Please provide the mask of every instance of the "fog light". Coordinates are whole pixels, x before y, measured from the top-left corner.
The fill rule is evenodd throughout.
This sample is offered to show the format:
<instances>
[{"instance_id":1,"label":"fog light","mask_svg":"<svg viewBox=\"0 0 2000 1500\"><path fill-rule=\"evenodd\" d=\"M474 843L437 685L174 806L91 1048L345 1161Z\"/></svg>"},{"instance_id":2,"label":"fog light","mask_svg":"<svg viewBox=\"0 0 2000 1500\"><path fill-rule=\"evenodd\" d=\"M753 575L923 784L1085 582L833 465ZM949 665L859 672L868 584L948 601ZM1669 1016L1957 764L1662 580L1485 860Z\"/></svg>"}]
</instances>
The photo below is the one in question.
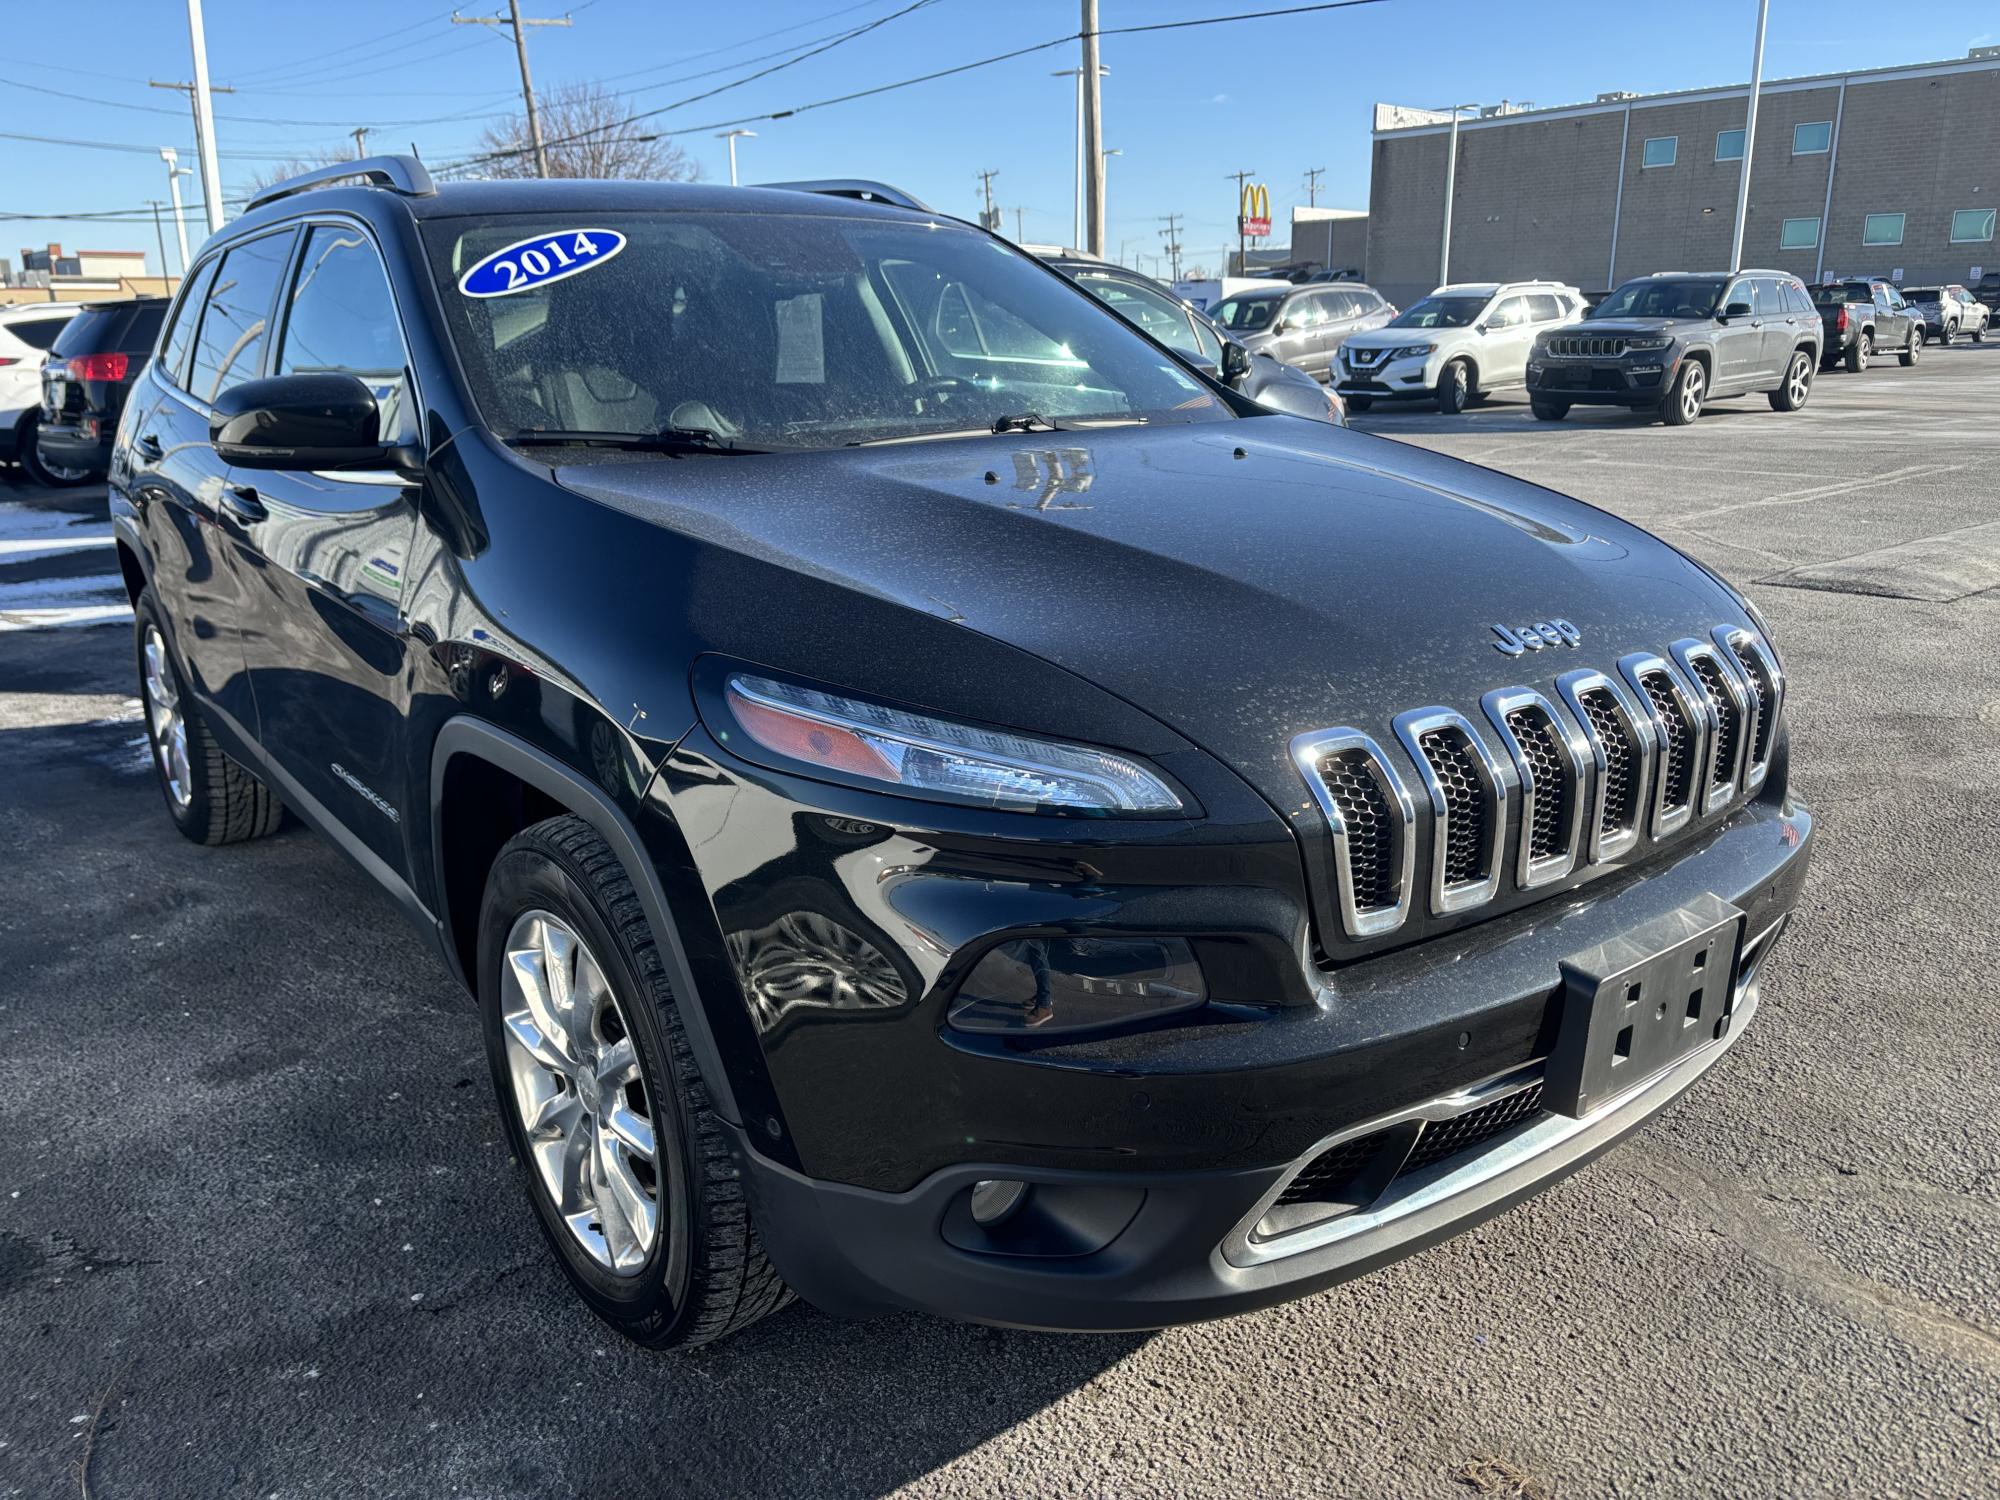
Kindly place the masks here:
<instances>
[{"instance_id":1,"label":"fog light","mask_svg":"<svg viewBox=\"0 0 2000 1500\"><path fill-rule=\"evenodd\" d=\"M970 1212L974 1222L983 1228L992 1229L1003 1223L1021 1208L1028 1195L1028 1184L1020 1180L1006 1179L988 1179L975 1182L971 1192Z\"/></svg>"},{"instance_id":2,"label":"fog light","mask_svg":"<svg viewBox=\"0 0 2000 1500\"><path fill-rule=\"evenodd\" d=\"M1650 365L1634 365L1630 367L1630 374L1657 374L1661 372L1661 366L1656 364Z\"/></svg>"},{"instance_id":3,"label":"fog light","mask_svg":"<svg viewBox=\"0 0 2000 1500\"><path fill-rule=\"evenodd\" d=\"M1187 942L1180 939L1097 939L1034 938L1005 942L985 955L963 982L949 1012L949 1024L960 1031L1060 1033L1087 1030L1151 1019L1204 1005L1207 997L1204 977Z\"/></svg>"}]
</instances>

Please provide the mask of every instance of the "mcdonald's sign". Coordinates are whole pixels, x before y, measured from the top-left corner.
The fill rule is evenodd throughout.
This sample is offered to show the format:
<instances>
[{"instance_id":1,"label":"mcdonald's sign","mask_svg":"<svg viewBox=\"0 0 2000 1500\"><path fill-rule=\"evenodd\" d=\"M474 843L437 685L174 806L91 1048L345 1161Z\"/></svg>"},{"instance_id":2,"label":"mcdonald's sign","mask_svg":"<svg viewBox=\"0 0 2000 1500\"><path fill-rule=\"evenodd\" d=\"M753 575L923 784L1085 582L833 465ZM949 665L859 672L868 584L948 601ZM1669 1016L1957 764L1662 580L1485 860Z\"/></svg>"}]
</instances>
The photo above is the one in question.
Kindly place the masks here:
<instances>
[{"instance_id":1,"label":"mcdonald's sign","mask_svg":"<svg viewBox=\"0 0 2000 1500\"><path fill-rule=\"evenodd\" d=\"M1241 189L1238 224L1240 235L1247 237L1269 237L1272 232L1268 187L1262 184L1244 183Z\"/></svg>"}]
</instances>

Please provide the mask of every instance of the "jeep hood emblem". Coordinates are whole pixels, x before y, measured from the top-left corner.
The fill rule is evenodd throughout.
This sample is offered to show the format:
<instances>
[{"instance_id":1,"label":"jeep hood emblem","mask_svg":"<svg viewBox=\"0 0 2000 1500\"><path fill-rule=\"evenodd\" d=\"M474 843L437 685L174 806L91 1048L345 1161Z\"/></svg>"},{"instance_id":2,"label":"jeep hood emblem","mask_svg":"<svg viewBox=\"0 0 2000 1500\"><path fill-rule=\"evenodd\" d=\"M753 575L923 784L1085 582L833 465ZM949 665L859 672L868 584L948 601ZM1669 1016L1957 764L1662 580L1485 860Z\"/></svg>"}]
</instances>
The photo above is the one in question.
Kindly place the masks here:
<instances>
[{"instance_id":1,"label":"jeep hood emblem","mask_svg":"<svg viewBox=\"0 0 2000 1500\"><path fill-rule=\"evenodd\" d=\"M1496 623L1490 626L1495 638L1492 645L1505 655L1515 656L1527 651L1563 646L1574 647L1580 642L1581 634L1577 627L1567 619L1555 618L1550 620L1511 627Z\"/></svg>"}]
</instances>

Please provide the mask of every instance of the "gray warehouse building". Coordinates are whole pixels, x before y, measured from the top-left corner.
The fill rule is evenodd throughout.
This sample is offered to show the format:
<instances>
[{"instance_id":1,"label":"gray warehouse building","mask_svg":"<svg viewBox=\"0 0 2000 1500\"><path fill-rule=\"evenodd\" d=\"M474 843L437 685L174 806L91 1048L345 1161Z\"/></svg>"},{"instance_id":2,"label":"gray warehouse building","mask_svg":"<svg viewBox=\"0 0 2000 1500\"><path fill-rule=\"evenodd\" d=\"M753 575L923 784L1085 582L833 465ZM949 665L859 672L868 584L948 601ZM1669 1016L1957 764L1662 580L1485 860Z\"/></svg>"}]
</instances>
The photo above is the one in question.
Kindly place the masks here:
<instances>
[{"instance_id":1,"label":"gray warehouse building","mask_svg":"<svg viewBox=\"0 0 2000 1500\"><path fill-rule=\"evenodd\" d=\"M1971 281L2000 265L1994 210L2000 206L2000 48L1979 48L1964 59L1764 82L1760 97L1742 263L1787 270L1809 280L1875 273L1907 282ZM1645 94L1603 93L1594 103L1552 108L1501 106L1460 121L1449 277L1458 281L1553 278L1593 291L1650 271L1727 269L1740 171L1748 86ZM1403 305L1437 284L1451 116L1437 111L1376 105L1366 262L1368 280Z\"/></svg>"}]
</instances>

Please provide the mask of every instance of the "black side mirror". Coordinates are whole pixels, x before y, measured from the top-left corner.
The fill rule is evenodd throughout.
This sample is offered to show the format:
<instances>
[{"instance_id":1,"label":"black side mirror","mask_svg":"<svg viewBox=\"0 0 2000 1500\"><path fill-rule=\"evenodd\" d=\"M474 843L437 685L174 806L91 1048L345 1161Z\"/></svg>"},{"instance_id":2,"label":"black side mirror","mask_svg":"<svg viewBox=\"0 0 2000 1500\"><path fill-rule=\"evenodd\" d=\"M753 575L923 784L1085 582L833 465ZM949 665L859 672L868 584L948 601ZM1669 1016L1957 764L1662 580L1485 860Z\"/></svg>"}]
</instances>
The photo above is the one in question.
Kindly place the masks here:
<instances>
[{"instance_id":1,"label":"black side mirror","mask_svg":"<svg viewBox=\"0 0 2000 1500\"><path fill-rule=\"evenodd\" d=\"M380 416L375 397L360 379L346 374L301 374L246 381L222 393L213 403L210 436L220 458L233 466L263 469L329 469L361 465L384 466L392 461L380 435Z\"/></svg>"},{"instance_id":2,"label":"black side mirror","mask_svg":"<svg viewBox=\"0 0 2000 1500\"><path fill-rule=\"evenodd\" d=\"M1735 301L1727 304L1722 315L1724 321L1730 318L1751 316L1752 310L1751 303L1742 301Z\"/></svg>"},{"instance_id":3,"label":"black side mirror","mask_svg":"<svg viewBox=\"0 0 2000 1500\"><path fill-rule=\"evenodd\" d=\"M1222 348L1220 370L1223 382L1233 388L1238 387L1240 383L1250 372L1252 365L1251 353L1242 345L1234 342L1226 342Z\"/></svg>"}]
</instances>

